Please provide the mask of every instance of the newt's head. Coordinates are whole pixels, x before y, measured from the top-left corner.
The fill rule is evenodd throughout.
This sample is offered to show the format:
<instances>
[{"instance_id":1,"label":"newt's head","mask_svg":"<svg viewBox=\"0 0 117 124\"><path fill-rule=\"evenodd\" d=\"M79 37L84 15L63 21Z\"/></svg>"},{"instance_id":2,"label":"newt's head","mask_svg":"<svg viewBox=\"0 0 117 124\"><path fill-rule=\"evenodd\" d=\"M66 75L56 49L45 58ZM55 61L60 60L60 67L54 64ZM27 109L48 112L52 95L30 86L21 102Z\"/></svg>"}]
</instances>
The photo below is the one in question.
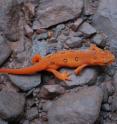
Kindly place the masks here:
<instances>
[{"instance_id":1,"label":"newt's head","mask_svg":"<svg viewBox=\"0 0 117 124\"><path fill-rule=\"evenodd\" d=\"M101 65L103 66L104 65L112 64L115 60L115 56L108 50L103 50L97 47L95 46L97 45L91 45L90 50L94 51L94 56L95 56L93 60L94 62L94 64Z\"/></svg>"}]
</instances>

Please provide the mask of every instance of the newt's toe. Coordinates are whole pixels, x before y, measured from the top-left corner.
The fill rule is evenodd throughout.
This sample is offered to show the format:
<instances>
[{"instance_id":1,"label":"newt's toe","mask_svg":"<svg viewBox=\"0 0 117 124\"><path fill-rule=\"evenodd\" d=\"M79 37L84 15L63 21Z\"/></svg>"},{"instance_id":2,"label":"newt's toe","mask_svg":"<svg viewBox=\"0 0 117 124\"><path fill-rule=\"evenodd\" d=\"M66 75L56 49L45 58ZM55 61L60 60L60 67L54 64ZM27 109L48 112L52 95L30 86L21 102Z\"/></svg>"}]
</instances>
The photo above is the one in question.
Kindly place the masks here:
<instances>
[{"instance_id":1,"label":"newt's toe","mask_svg":"<svg viewBox=\"0 0 117 124\"><path fill-rule=\"evenodd\" d=\"M66 81L64 80L70 80L70 76L69 78L70 75L71 74L67 72L63 72L62 75L62 80Z\"/></svg>"}]
</instances>

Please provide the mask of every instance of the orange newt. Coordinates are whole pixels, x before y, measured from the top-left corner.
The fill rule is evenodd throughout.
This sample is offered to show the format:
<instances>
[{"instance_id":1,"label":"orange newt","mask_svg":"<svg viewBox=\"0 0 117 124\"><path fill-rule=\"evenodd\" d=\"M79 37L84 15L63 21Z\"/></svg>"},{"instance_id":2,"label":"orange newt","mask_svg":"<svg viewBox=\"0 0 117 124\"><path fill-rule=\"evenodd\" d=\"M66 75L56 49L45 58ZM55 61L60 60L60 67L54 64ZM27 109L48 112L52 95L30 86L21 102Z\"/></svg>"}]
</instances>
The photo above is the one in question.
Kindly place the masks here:
<instances>
[{"instance_id":1,"label":"orange newt","mask_svg":"<svg viewBox=\"0 0 117 124\"><path fill-rule=\"evenodd\" d=\"M75 71L76 74L79 74L82 70L84 68L87 66L96 66L94 65L104 66L110 64L115 61L115 57L111 52L107 50L103 50L97 47L93 44L91 44L90 48L86 50L83 51L79 50L68 50L60 51L56 53L48 55L42 58L41 57L40 55L36 54L32 59L33 65L29 67L25 67L20 69L10 69L2 68L0 69L0 73L16 74L17 75L31 74L45 70L54 74L58 79L63 80L69 80L69 73L67 72L60 72L56 70L62 67L67 67L76 68Z\"/></svg>"}]
</instances>

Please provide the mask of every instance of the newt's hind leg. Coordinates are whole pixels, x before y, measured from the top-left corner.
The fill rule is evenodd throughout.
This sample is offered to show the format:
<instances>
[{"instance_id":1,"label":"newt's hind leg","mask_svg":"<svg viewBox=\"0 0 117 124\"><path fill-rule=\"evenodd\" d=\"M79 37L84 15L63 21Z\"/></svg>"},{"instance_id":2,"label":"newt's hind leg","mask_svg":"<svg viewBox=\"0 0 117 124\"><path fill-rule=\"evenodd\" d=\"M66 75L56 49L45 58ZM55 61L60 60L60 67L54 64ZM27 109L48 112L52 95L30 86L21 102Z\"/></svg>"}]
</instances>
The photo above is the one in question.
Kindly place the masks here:
<instances>
[{"instance_id":1,"label":"newt's hind leg","mask_svg":"<svg viewBox=\"0 0 117 124\"><path fill-rule=\"evenodd\" d=\"M75 69L75 73L77 74L81 74L80 73L83 69L84 68L88 65L87 64L83 64L85 65L82 65Z\"/></svg>"},{"instance_id":2,"label":"newt's hind leg","mask_svg":"<svg viewBox=\"0 0 117 124\"><path fill-rule=\"evenodd\" d=\"M32 59L32 63L34 64L39 62L40 61L42 57L41 58L40 54L35 54Z\"/></svg>"},{"instance_id":3,"label":"newt's hind leg","mask_svg":"<svg viewBox=\"0 0 117 124\"><path fill-rule=\"evenodd\" d=\"M48 69L47 71L51 72L59 79L65 81L66 80L70 80L69 75L71 75L67 72L61 72L61 73L53 69Z\"/></svg>"}]
</instances>

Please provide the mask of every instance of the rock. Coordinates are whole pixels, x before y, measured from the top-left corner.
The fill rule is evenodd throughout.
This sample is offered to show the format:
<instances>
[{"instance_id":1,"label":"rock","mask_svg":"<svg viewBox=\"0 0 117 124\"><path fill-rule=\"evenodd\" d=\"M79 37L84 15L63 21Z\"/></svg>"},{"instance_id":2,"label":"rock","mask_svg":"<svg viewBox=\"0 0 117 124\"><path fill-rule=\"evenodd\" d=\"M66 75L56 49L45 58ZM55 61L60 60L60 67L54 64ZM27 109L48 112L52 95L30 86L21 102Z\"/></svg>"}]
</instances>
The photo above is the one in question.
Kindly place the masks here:
<instances>
[{"instance_id":1,"label":"rock","mask_svg":"<svg viewBox=\"0 0 117 124\"><path fill-rule=\"evenodd\" d=\"M113 81L110 80L106 81L101 84L101 88L102 88L104 93L103 98L103 102L106 103L108 102L108 97L112 95L113 95L114 91L114 86L113 88L112 82Z\"/></svg>"},{"instance_id":2,"label":"rock","mask_svg":"<svg viewBox=\"0 0 117 124\"><path fill-rule=\"evenodd\" d=\"M91 42L101 47L105 47L107 44L107 36L103 33L99 33L101 34L97 34L92 38Z\"/></svg>"},{"instance_id":3,"label":"rock","mask_svg":"<svg viewBox=\"0 0 117 124\"><path fill-rule=\"evenodd\" d=\"M80 31L86 35L86 36L90 36L96 33L96 29L88 23L86 22L85 22L80 26L79 31Z\"/></svg>"},{"instance_id":4,"label":"rock","mask_svg":"<svg viewBox=\"0 0 117 124\"><path fill-rule=\"evenodd\" d=\"M78 18L70 27L73 31L77 31L80 25L82 24L83 20L82 18Z\"/></svg>"},{"instance_id":5,"label":"rock","mask_svg":"<svg viewBox=\"0 0 117 124\"><path fill-rule=\"evenodd\" d=\"M88 15L87 16L95 14L96 8L97 10L98 2L100 1L96 0L84 0L84 15Z\"/></svg>"},{"instance_id":6,"label":"rock","mask_svg":"<svg viewBox=\"0 0 117 124\"><path fill-rule=\"evenodd\" d=\"M81 47L82 43L82 39L79 37L70 37L69 39L64 42L71 48L76 48Z\"/></svg>"},{"instance_id":7,"label":"rock","mask_svg":"<svg viewBox=\"0 0 117 124\"><path fill-rule=\"evenodd\" d=\"M111 120L106 120L102 123L105 124L115 124L117 123Z\"/></svg>"},{"instance_id":8,"label":"rock","mask_svg":"<svg viewBox=\"0 0 117 124\"><path fill-rule=\"evenodd\" d=\"M56 38L61 34L62 30L66 29L65 28L65 25L63 24L58 25L55 29L55 38Z\"/></svg>"},{"instance_id":9,"label":"rock","mask_svg":"<svg viewBox=\"0 0 117 124\"><path fill-rule=\"evenodd\" d=\"M55 101L54 102L48 112L48 118L49 124L89 124L94 124L94 123L98 117L102 100L103 96L103 92L102 91L99 87L95 86L91 86L93 87L87 87L82 89L78 92L76 92L68 93L64 95L60 98Z\"/></svg>"},{"instance_id":10,"label":"rock","mask_svg":"<svg viewBox=\"0 0 117 124\"><path fill-rule=\"evenodd\" d=\"M47 112L51 106L52 106L53 102L48 100L49 101L46 101L43 105L43 111L46 111Z\"/></svg>"},{"instance_id":11,"label":"rock","mask_svg":"<svg viewBox=\"0 0 117 124\"><path fill-rule=\"evenodd\" d=\"M8 14L7 14L9 9L12 4L12 1L14 0L8 0L10 1L5 0L1 0L0 3L0 30L3 31L7 28L7 24L9 16L8 18Z\"/></svg>"},{"instance_id":12,"label":"rock","mask_svg":"<svg viewBox=\"0 0 117 124\"><path fill-rule=\"evenodd\" d=\"M0 119L0 124L7 124L9 123L5 121L1 119Z\"/></svg>"},{"instance_id":13,"label":"rock","mask_svg":"<svg viewBox=\"0 0 117 124\"><path fill-rule=\"evenodd\" d=\"M15 85L22 90L25 91L31 90L33 88L37 86L41 83L41 78L40 74L35 74L33 75L9 75L9 77L13 84Z\"/></svg>"},{"instance_id":14,"label":"rock","mask_svg":"<svg viewBox=\"0 0 117 124\"><path fill-rule=\"evenodd\" d=\"M111 107L112 107L112 111L117 111L117 95L114 95L112 100Z\"/></svg>"},{"instance_id":15,"label":"rock","mask_svg":"<svg viewBox=\"0 0 117 124\"><path fill-rule=\"evenodd\" d=\"M0 117L3 119L7 119L5 120L9 119L13 119L17 117L23 112L25 103L25 99L24 96L16 92L8 91L1 91L0 94Z\"/></svg>"},{"instance_id":16,"label":"rock","mask_svg":"<svg viewBox=\"0 0 117 124\"><path fill-rule=\"evenodd\" d=\"M116 71L113 78L113 86L114 86L116 93L117 91L117 71Z\"/></svg>"},{"instance_id":17,"label":"rock","mask_svg":"<svg viewBox=\"0 0 117 124\"><path fill-rule=\"evenodd\" d=\"M68 36L66 36L62 34L58 36L57 39L59 42L64 43L68 38L69 40Z\"/></svg>"},{"instance_id":18,"label":"rock","mask_svg":"<svg viewBox=\"0 0 117 124\"><path fill-rule=\"evenodd\" d=\"M66 71L70 73L71 74L70 77L71 81L66 81L64 82L68 85L66 86L72 87L82 85L91 85L95 83L96 82L97 74L96 70L92 68L87 68L83 70L80 75L75 75L73 71L73 69L61 69L62 72Z\"/></svg>"},{"instance_id":19,"label":"rock","mask_svg":"<svg viewBox=\"0 0 117 124\"><path fill-rule=\"evenodd\" d=\"M106 112L110 112L111 110L111 108L109 104L103 104L102 106L102 110Z\"/></svg>"},{"instance_id":20,"label":"rock","mask_svg":"<svg viewBox=\"0 0 117 124\"><path fill-rule=\"evenodd\" d=\"M57 85L44 85L41 89L40 94L39 92L39 96L43 98L52 99L56 97L57 96L61 95L65 93L65 89L61 86L56 84Z\"/></svg>"},{"instance_id":21,"label":"rock","mask_svg":"<svg viewBox=\"0 0 117 124\"><path fill-rule=\"evenodd\" d=\"M99 6L97 12L94 17L93 20L94 25L99 31L103 31L109 38L108 42L109 42L111 50L117 55L117 34L116 36L117 28L117 8L116 10L117 1L115 0L101 0L99 4Z\"/></svg>"},{"instance_id":22,"label":"rock","mask_svg":"<svg viewBox=\"0 0 117 124\"><path fill-rule=\"evenodd\" d=\"M38 41L37 37L34 41L33 39L32 52L32 56L34 56L36 54L40 54L41 56L45 56L47 52L48 46L47 42L43 41Z\"/></svg>"},{"instance_id":23,"label":"rock","mask_svg":"<svg viewBox=\"0 0 117 124\"><path fill-rule=\"evenodd\" d=\"M30 124L30 121L28 120L26 120L22 123L25 124Z\"/></svg>"},{"instance_id":24,"label":"rock","mask_svg":"<svg viewBox=\"0 0 117 124\"><path fill-rule=\"evenodd\" d=\"M11 53L11 50L9 46L4 42L0 44L0 65L1 65L7 60Z\"/></svg>"},{"instance_id":25,"label":"rock","mask_svg":"<svg viewBox=\"0 0 117 124\"><path fill-rule=\"evenodd\" d=\"M38 112L37 107L32 107L31 109L27 110L26 114L26 118L27 120L31 120L37 117L38 117Z\"/></svg>"},{"instance_id":26,"label":"rock","mask_svg":"<svg viewBox=\"0 0 117 124\"><path fill-rule=\"evenodd\" d=\"M83 1L81 0L55 0L49 1L51 0L48 0L40 2L40 4L38 8L37 7L36 19L35 21L39 20L38 21L38 22L40 25L40 27L48 28L49 27L60 23L65 22L69 20L73 19L77 17L79 17L80 14L82 10L83 6Z\"/></svg>"},{"instance_id":27,"label":"rock","mask_svg":"<svg viewBox=\"0 0 117 124\"><path fill-rule=\"evenodd\" d=\"M36 38L39 40L46 40L48 37L48 33L46 32L44 33L42 33L38 35L36 35Z\"/></svg>"},{"instance_id":28,"label":"rock","mask_svg":"<svg viewBox=\"0 0 117 124\"><path fill-rule=\"evenodd\" d=\"M35 15L35 6L36 8L35 4L33 4L30 2L26 3L23 5L27 8L25 9L28 9L29 13L33 16Z\"/></svg>"},{"instance_id":29,"label":"rock","mask_svg":"<svg viewBox=\"0 0 117 124\"><path fill-rule=\"evenodd\" d=\"M114 89L111 79L110 81L106 81L105 84L105 86L107 89L109 96L113 95L113 94L115 90L115 87Z\"/></svg>"},{"instance_id":30,"label":"rock","mask_svg":"<svg viewBox=\"0 0 117 124\"><path fill-rule=\"evenodd\" d=\"M31 27L29 25L25 25L24 30L25 28L25 33L27 37L31 38L32 34L33 36L33 31Z\"/></svg>"},{"instance_id":31,"label":"rock","mask_svg":"<svg viewBox=\"0 0 117 124\"><path fill-rule=\"evenodd\" d=\"M110 118L111 120L117 122L117 113L111 113Z\"/></svg>"}]
</instances>

